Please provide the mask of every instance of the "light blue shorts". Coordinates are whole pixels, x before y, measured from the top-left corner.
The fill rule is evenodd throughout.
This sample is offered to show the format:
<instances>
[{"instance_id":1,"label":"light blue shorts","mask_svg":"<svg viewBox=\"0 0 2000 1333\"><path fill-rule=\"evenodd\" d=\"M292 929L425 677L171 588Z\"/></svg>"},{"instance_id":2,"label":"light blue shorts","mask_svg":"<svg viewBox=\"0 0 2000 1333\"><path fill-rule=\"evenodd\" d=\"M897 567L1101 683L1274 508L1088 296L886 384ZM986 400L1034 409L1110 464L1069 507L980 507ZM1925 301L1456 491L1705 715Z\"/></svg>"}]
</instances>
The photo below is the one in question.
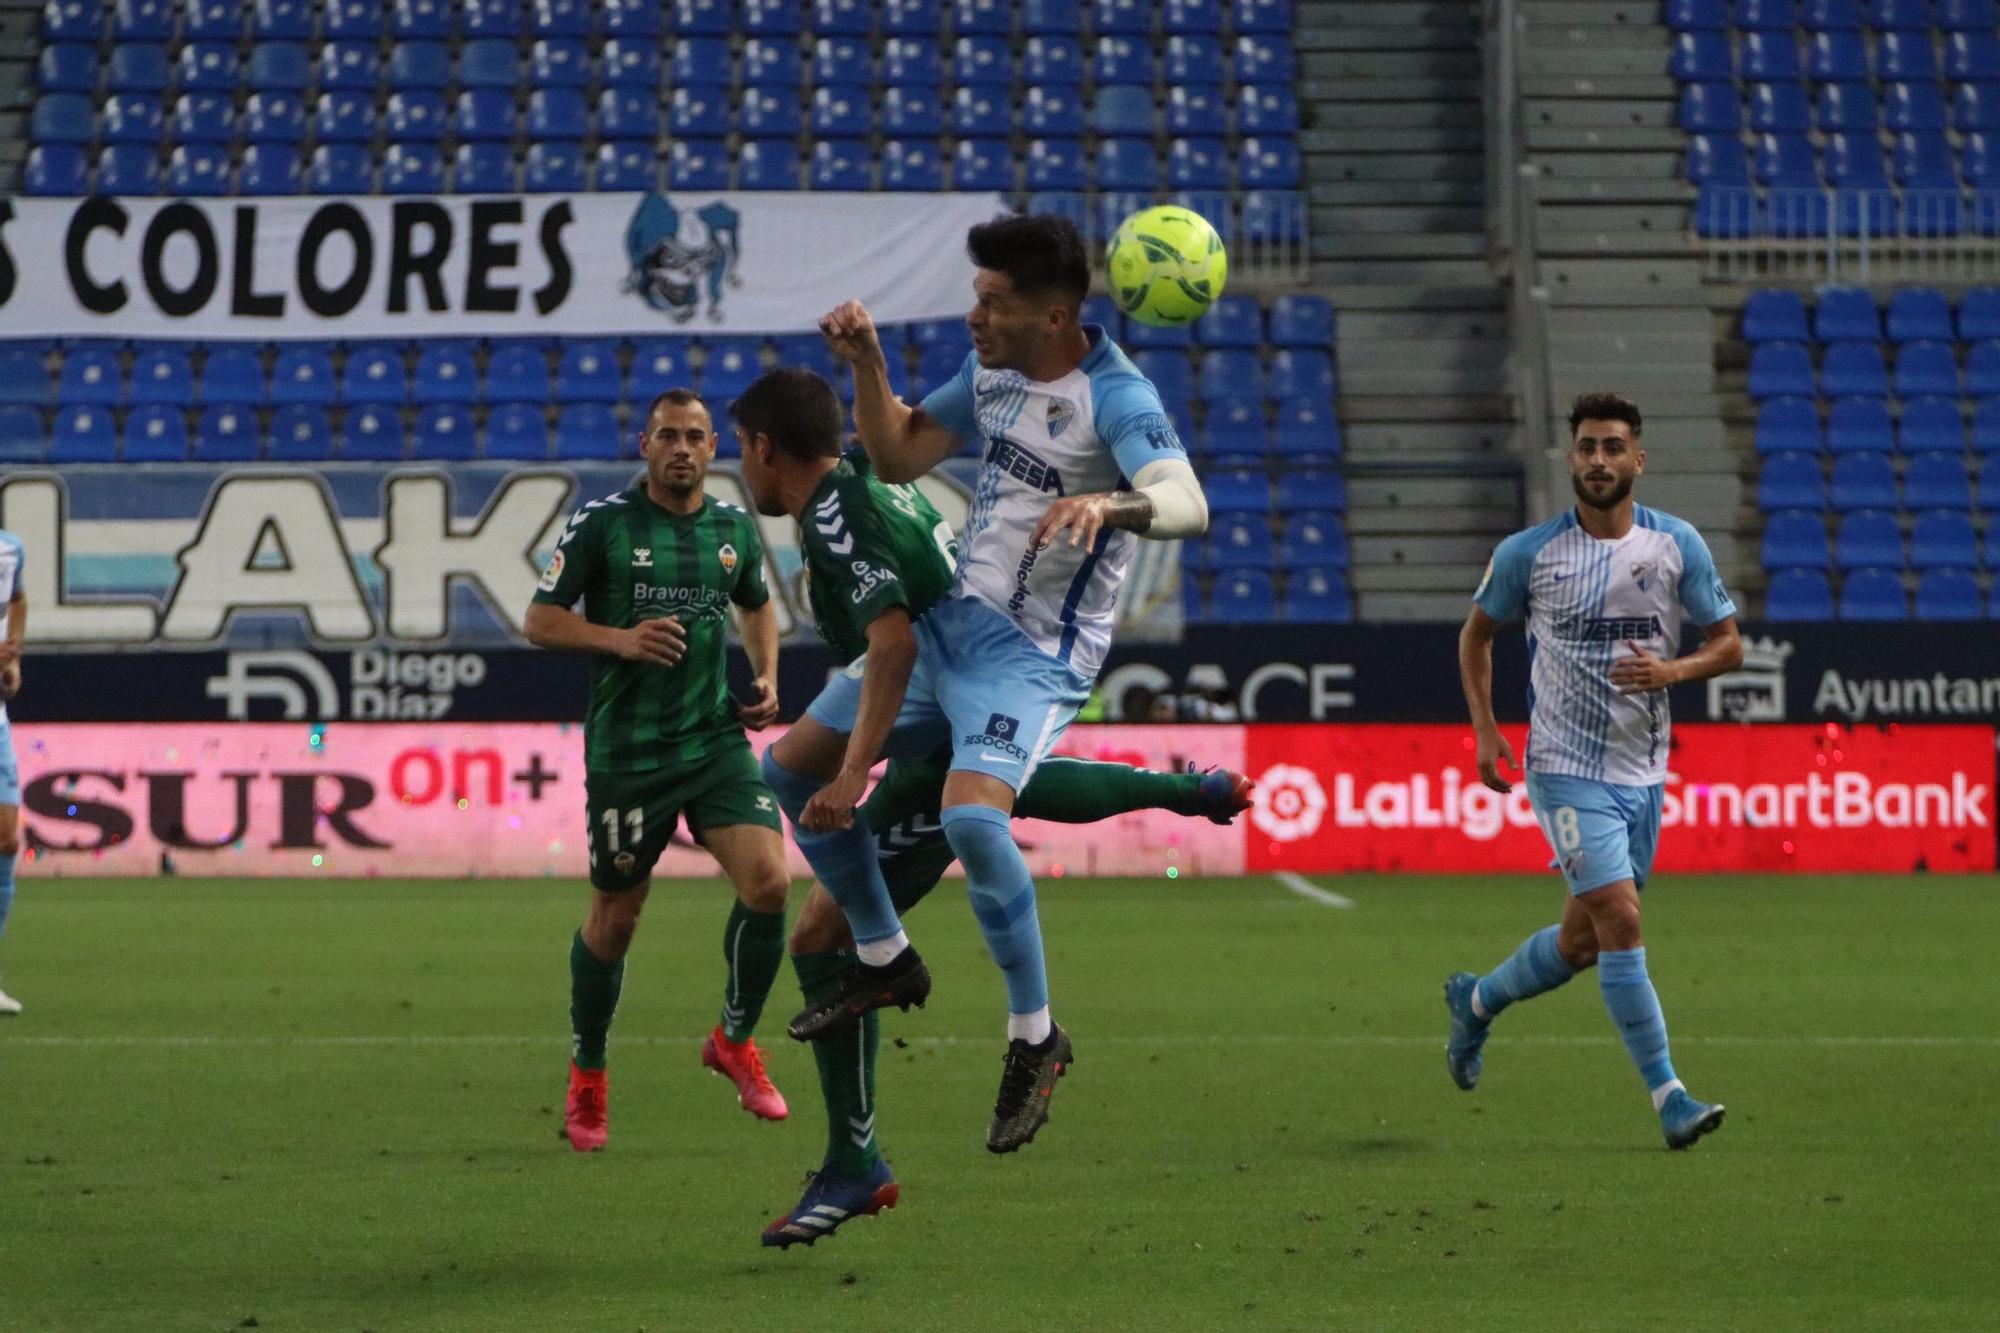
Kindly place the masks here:
<instances>
[{"instance_id":1,"label":"light blue shorts","mask_svg":"<svg viewBox=\"0 0 2000 1333\"><path fill-rule=\"evenodd\" d=\"M1561 870L1574 896L1629 878L1643 890L1657 849L1662 813L1663 786L1627 786L1564 775L1542 774L1531 771L1525 776L1531 805L1555 855L1552 866Z\"/></svg>"},{"instance_id":2,"label":"light blue shorts","mask_svg":"<svg viewBox=\"0 0 2000 1333\"><path fill-rule=\"evenodd\" d=\"M1007 618L976 600L957 597L939 604L916 622L919 656L885 753L890 758L920 758L948 741L953 752L952 770L976 771L1000 779L1019 793L1037 764L1049 753L1089 695L1092 682L1037 647ZM809 707L807 716L843 735L853 730L861 698L863 657L835 677Z\"/></svg>"},{"instance_id":3,"label":"light blue shorts","mask_svg":"<svg viewBox=\"0 0 2000 1333\"><path fill-rule=\"evenodd\" d=\"M18 768L9 721L0 721L0 805L19 806L21 799Z\"/></svg>"}]
</instances>

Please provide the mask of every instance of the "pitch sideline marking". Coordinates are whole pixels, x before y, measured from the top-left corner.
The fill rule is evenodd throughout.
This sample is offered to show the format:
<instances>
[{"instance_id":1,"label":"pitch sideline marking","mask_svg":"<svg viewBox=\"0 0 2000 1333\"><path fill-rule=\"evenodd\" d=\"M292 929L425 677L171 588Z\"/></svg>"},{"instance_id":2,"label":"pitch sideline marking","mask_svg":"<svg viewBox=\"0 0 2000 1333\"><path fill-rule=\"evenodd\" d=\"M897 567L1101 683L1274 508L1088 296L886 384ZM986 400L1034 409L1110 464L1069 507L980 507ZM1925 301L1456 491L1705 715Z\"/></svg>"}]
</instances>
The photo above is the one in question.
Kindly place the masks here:
<instances>
[{"instance_id":1,"label":"pitch sideline marking","mask_svg":"<svg viewBox=\"0 0 2000 1333\"><path fill-rule=\"evenodd\" d=\"M1292 893L1335 908L1352 909L1356 903L1343 895L1319 887L1301 875L1290 871L1281 871L1272 873L1271 878Z\"/></svg>"},{"instance_id":2,"label":"pitch sideline marking","mask_svg":"<svg viewBox=\"0 0 2000 1333\"><path fill-rule=\"evenodd\" d=\"M404 1034L274 1037L203 1034L186 1035L0 1036L0 1051L11 1045L59 1048L120 1047L188 1048L193 1047L288 1047L507 1046L564 1045L565 1038L560 1033L531 1036L470 1034L460 1035ZM1092 1044L1134 1046L1310 1044L1344 1047L1429 1047L1441 1044L1443 1035L1255 1034L1145 1035L1094 1035ZM1860 1035L1676 1035L1675 1044L1849 1048L1895 1047L2000 1048L2000 1036ZM1499 1038L1505 1043L1529 1046L1613 1046L1622 1044L1612 1036L1525 1035ZM993 1038L944 1035L904 1037L905 1044L944 1047L994 1045ZM619 1038L621 1044L660 1046L696 1046L705 1039L701 1036L626 1035Z\"/></svg>"}]
</instances>

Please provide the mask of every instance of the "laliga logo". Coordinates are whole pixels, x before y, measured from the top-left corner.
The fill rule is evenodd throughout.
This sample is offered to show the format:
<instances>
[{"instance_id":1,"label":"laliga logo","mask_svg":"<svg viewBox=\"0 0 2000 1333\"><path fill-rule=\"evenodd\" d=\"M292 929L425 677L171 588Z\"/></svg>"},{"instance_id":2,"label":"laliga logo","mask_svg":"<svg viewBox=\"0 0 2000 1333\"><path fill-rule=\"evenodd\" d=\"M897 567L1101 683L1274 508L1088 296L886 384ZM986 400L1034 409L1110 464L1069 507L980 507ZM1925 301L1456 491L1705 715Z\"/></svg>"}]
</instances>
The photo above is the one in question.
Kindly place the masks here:
<instances>
[{"instance_id":1,"label":"laliga logo","mask_svg":"<svg viewBox=\"0 0 2000 1333\"><path fill-rule=\"evenodd\" d=\"M1327 797L1316 775L1309 769L1279 763L1267 770L1257 781L1251 815L1255 826L1276 841L1289 843L1311 837L1319 828L1327 807Z\"/></svg>"}]
</instances>

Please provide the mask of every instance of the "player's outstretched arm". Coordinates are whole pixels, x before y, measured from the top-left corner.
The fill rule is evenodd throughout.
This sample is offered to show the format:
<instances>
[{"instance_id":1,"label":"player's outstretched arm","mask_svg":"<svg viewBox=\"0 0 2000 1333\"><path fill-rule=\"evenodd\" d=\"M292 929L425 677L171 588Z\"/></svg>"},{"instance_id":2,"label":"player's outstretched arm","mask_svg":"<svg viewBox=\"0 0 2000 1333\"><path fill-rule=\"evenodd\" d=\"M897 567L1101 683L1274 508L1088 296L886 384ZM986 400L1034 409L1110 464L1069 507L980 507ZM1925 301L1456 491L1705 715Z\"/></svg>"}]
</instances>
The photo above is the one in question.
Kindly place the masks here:
<instances>
[{"instance_id":1,"label":"player's outstretched arm","mask_svg":"<svg viewBox=\"0 0 2000 1333\"><path fill-rule=\"evenodd\" d=\"M1490 789L1504 793L1512 790L1512 783L1499 767L1502 760L1517 772L1520 768L1509 743L1499 730L1492 707L1492 644L1500 623L1475 604L1460 633L1458 652L1461 681L1477 743L1477 762L1482 781Z\"/></svg>"},{"instance_id":2,"label":"player's outstretched arm","mask_svg":"<svg viewBox=\"0 0 2000 1333\"><path fill-rule=\"evenodd\" d=\"M768 600L756 608L738 608L738 628L745 651L752 669L757 697L754 703L739 703L738 718L752 730L762 729L777 720L779 705L777 686L779 634L775 602Z\"/></svg>"},{"instance_id":3,"label":"player's outstretched arm","mask_svg":"<svg viewBox=\"0 0 2000 1333\"><path fill-rule=\"evenodd\" d=\"M1637 642L1627 641L1633 656L1618 659L1610 669L1609 678L1620 693L1628 694L1652 692L1680 683L1700 681L1737 669L1743 662L1743 647L1735 618L1731 616L1706 627L1704 643L1690 654L1671 660L1658 659Z\"/></svg>"},{"instance_id":4,"label":"player's outstretched arm","mask_svg":"<svg viewBox=\"0 0 2000 1333\"><path fill-rule=\"evenodd\" d=\"M524 621L524 634L534 646L550 649L601 653L672 668L685 652L685 629L672 618L656 618L628 628L596 624L566 608L542 602L531 604Z\"/></svg>"},{"instance_id":5,"label":"player's outstretched arm","mask_svg":"<svg viewBox=\"0 0 2000 1333\"><path fill-rule=\"evenodd\" d=\"M918 658L918 645L910 617L902 606L891 606L867 625L868 648L864 658L861 697L839 774L809 800L798 822L809 832L823 832L850 827L871 769L888 741Z\"/></svg>"},{"instance_id":6,"label":"player's outstretched arm","mask_svg":"<svg viewBox=\"0 0 2000 1333\"><path fill-rule=\"evenodd\" d=\"M861 441L878 476L892 484L914 482L956 451L959 442L957 435L920 408L912 408L896 397L889 380L887 361L871 318L862 303L850 300L823 317L819 324L831 350L851 367L855 386L855 421Z\"/></svg>"}]
</instances>

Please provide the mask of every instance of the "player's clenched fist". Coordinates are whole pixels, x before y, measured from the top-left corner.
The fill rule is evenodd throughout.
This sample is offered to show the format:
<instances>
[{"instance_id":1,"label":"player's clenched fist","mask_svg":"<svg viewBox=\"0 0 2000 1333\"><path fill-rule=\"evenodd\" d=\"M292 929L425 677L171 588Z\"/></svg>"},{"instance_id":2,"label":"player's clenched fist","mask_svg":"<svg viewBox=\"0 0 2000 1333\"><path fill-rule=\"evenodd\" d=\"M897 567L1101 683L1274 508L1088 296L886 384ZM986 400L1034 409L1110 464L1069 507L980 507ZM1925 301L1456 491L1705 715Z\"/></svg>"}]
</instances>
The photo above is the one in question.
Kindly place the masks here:
<instances>
[{"instance_id":1,"label":"player's clenched fist","mask_svg":"<svg viewBox=\"0 0 2000 1333\"><path fill-rule=\"evenodd\" d=\"M843 360L852 365L883 358L876 329L871 317L861 302L852 300L842 304L820 320L820 328L831 350Z\"/></svg>"},{"instance_id":2,"label":"player's clenched fist","mask_svg":"<svg viewBox=\"0 0 2000 1333\"><path fill-rule=\"evenodd\" d=\"M627 660L648 662L669 667L677 665L684 654L686 645L686 631L677 619L658 618L644 621L623 631L618 650L619 656Z\"/></svg>"}]
</instances>

